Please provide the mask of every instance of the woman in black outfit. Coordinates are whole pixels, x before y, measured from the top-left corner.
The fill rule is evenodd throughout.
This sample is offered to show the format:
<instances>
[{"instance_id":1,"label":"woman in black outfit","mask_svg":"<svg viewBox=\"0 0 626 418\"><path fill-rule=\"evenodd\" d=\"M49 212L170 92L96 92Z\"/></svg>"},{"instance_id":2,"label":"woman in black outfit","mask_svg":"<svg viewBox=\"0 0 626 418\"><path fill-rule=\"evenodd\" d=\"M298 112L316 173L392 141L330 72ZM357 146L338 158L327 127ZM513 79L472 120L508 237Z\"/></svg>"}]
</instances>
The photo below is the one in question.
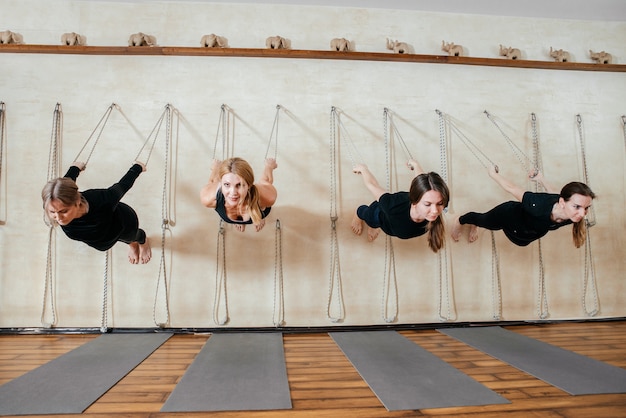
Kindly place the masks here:
<instances>
[{"instance_id":1,"label":"woman in black outfit","mask_svg":"<svg viewBox=\"0 0 626 418\"><path fill-rule=\"evenodd\" d=\"M540 172L532 172L529 177L543 185L548 193L535 193L524 190L502 177L495 166L490 168L489 175L505 190L513 195L518 200L503 203L485 213L469 212L457 218L454 222L451 235L454 240L458 241L462 231L462 225L470 224L469 242L474 242L478 237L478 227L494 230L502 230L510 241L519 246L525 246L545 235L549 232L573 223L573 238L575 246L579 248L584 244L586 236L586 227L584 219L595 196L593 192L586 184L578 182L572 182L565 185L559 193L545 182Z\"/></svg>"},{"instance_id":2,"label":"woman in black outfit","mask_svg":"<svg viewBox=\"0 0 626 418\"><path fill-rule=\"evenodd\" d=\"M128 259L133 264L146 264L151 258L151 249L145 232L139 228L139 222L136 212L129 206L119 201L133 185L137 178L146 168L143 163L135 162L126 174L117 183L106 189L89 189L79 193L76 180L81 171L85 169L85 164L81 162L74 162L63 177L49 181L42 190L43 209L51 223L60 225L65 234L72 239L81 241L98 250L105 251L109 249L118 241L129 244Z\"/></svg>"},{"instance_id":3,"label":"woman in black outfit","mask_svg":"<svg viewBox=\"0 0 626 418\"><path fill-rule=\"evenodd\" d=\"M273 184L273 171L278 167L275 158L266 158L264 169L259 180L255 182L254 173L249 163L245 159L234 157L222 161L214 159L208 182L200 191L200 199L203 205L216 211L223 221L234 225L235 229L243 232L247 224L253 224L257 233L265 226L265 219L269 214L277 198L277 191Z\"/></svg>"}]
</instances>

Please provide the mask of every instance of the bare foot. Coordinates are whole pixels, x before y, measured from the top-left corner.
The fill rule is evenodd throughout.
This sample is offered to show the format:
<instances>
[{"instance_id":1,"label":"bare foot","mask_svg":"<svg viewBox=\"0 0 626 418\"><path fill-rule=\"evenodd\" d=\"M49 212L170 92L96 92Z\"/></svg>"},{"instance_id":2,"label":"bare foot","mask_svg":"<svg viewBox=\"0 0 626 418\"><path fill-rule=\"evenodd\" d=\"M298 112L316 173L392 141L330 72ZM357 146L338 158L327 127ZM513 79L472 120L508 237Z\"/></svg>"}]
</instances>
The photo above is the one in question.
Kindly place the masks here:
<instances>
[{"instance_id":1,"label":"bare foot","mask_svg":"<svg viewBox=\"0 0 626 418\"><path fill-rule=\"evenodd\" d=\"M128 258L130 263L133 264L137 264L139 263L140 255L140 248L138 242L130 242L129 245Z\"/></svg>"},{"instance_id":2,"label":"bare foot","mask_svg":"<svg viewBox=\"0 0 626 418\"><path fill-rule=\"evenodd\" d=\"M255 225L256 231L257 232L259 232L265 225L265 219L262 219L260 223L257 225Z\"/></svg>"},{"instance_id":3,"label":"bare foot","mask_svg":"<svg viewBox=\"0 0 626 418\"><path fill-rule=\"evenodd\" d=\"M358 216L355 211L351 223L351 228L354 234L359 235L363 234L362 233L363 227L363 222Z\"/></svg>"},{"instance_id":4,"label":"bare foot","mask_svg":"<svg viewBox=\"0 0 626 418\"><path fill-rule=\"evenodd\" d=\"M244 232L245 230L245 224L233 224L233 226L237 231Z\"/></svg>"},{"instance_id":5,"label":"bare foot","mask_svg":"<svg viewBox=\"0 0 626 418\"><path fill-rule=\"evenodd\" d=\"M374 228L368 227L368 241L372 242L373 241L377 238L380 232L380 229L378 228Z\"/></svg>"},{"instance_id":6,"label":"bare foot","mask_svg":"<svg viewBox=\"0 0 626 418\"><path fill-rule=\"evenodd\" d=\"M451 232L451 236L454 241L458 241L462 231L462 225L460 224L459 217L456 217L453 223Z\"/></svg>"},{"instance_id":7,"label":"bare foot","mask_svg":"<svg viewBox=\"0 0 626 418\"><path fill-rule=\"evenodd\" d=\"M478 235L479 231L477 226L475 225L471 225L470 228L468 240L470 243L474 242L478 239Z\"/></svg>"},{"instance_id":8,"label":"bare foot","mask_svg":"<svg viewBox=\"0 0 626 418\"><path fill-rule=\"evenodd\" d=\"M152 254L151 251L151 247L148 238L146 237L145 241L143 244L139 244L139 256L140 262L141 264L145 264L149 262L151 258Z\"/></svg>"}]
</instances>

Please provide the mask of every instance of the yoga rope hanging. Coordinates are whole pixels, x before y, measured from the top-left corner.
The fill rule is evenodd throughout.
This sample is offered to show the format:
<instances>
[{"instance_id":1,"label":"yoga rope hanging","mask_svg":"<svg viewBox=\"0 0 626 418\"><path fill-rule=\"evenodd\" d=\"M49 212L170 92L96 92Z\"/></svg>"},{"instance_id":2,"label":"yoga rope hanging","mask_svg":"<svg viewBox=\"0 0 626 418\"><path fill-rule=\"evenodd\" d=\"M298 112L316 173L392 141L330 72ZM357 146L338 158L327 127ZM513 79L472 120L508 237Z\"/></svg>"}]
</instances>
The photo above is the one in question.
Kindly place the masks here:
<instances>
[{"instance_id":1,"label":"yoga rope hanging","mask_svg":"<svg viewBox=\"0 0 626 418\"><path fill-rule=\"evenodd\" d=\"M165 123L164 166L164 171L162 188L161 211L161 253L159 269L159 273L157 277L155 296L153 306L153 321L156 326L163 328L170 324L168 273L166 258L166 237L172 238L171 226L175 226L175 220L172 214L172 206L171 206L173 190L172 183L172 177L175 173L172 169L172 155L171 151L173 138L173 123L174 109L170 104L166 104L163 112L138 153L136 160L140 162L140 156L152 138L151 146L147 150L147 155L144 162L147 165L160 132L164 120ZM163 279L163 302L165 317L164 321L157 321L157 308L159 297L159 292L161 281L161 276ZM170 261L172 257L172 250L170 247Z\"/></svg>"},{"instance_id":2,"label":"yoga rope hanging","mask_svg":"<svg viewBox=\"0 0 626 418\"><path fill-rule=\"evenodd\" d=\"M438 291L439 295L438 304L438 316L441 321L451 321L456 318L456 314L453 310L452 293L452 276L451 255L449 246L444 246L438 253L438 262L439 272ZM449 165L448 152L448 142L445 127L445 122L442 114L438 111L439 127L439 139L440 161L440 174L444 181L449 185L448 172ZM445 298L446 313L443 312L444 300ZM444 214L447 213L447 208L444 208Z\"/></svg>"},{"instance_id":3,"label":"yoga rope hanging","mask_svg":"<svg viewBox=\"0 0 626 418\"><path fill-rule=\"evenodd\" d=\"M56 229L44 213L44 221L49 228L47 252L47 258L42 309L40 321L44 328L50 328L57 324L57 320L55 304L56 270ZM62 108L60 103L57 103L54 110L53 115L52 131L50 141L47 180L49 181L59 177L60 159L60 149L62 141ZM47 303L48 299L50 304L50 318L46 320Z\"/></svg>"},{"instance_id":4,"label":"yoga rope hanging","mask_svg":"<svg viewBox=\"0 0 626 418\"><path fill-rule=\"evenodd\" d=\"M77 154L74 161L82 161L86 166L91 158L110 116L113 109L120 109L114 102L107 109L90 135L84 143L82 147ZM110 259L111 250L110 249L105 252L105 256L103 280L102 314L101 319L101 325L100 329L102 333L106 333L108 328L108 295L109 281L111 280ZM96 135L90 150L85 159L80 159L87 146L95 136Z\"/></svg>"},{"instance_id":5,"label":"yoga rope hanging","mask_svg":"<svg viewBox=\"0 0 626 418\"><path fill-rule=\"evenodd\" d=\"M231 155L231 150L233 146L233 137L232 133L234 130L234 118L231 118L231 109L226 104L222 104L218 124L213 151L213 159L217 159L217 146L220 141L220 135L221 137L222 150L220 160L223 160L227 158Z\"/></svg>"},{"instance_id":6,"label":"yoga rope hanging","mask_svg":"<svg viewBox=\"0 0 626 418\"><path fill-rule=\"evenodd\" d=\"M499 131L507 143L522 166L526 173L530 173L530 166L532 166L533 173L538 173L541 168L541 163L539 143L536 120L536 115L531 112L531 125L533 144L533 159L527 156L510 138L501 127L495 117L486 110L483 112ZM541 319L545 319L549 316L549 312L545 282L545 273L542 246L542 238L537 239L538 259L538 279L537 302L537 316ZM539 191L539 184L535 181L535 192ZM492 237L492 243L495 252L495 242Z\"/></svg>"},{"instance_id":7,"label":"yoga rope hanging","mask_svg":"<svg viewBox=\"0 0 626 418\"><path fill-rule=\"evenodd\" d=\"M537 241L538 257L538 277L537 308L537 314L539 318L546 319L549 315L547 296L547 292L545 282L545 273L542 248L542 240L540 237ZM540 153L539 140L536 121L536 116L533 112L531 115L531 127L533 139L533 162L534 172L536 173L543 170L541 155ZM535 182L535 192L543 191L538 182Z\"/></svg>"},{"instance_id":8,"label":"yoga rope hanging","mask_svg":"<svg viewBox=\"0 0 626 418\"><path fill-rule=\"evenodd\" d=\"M5 161L6 143L6 107L5 103L0 101L0 206L1 204L0 213L0 226L6 224L8 210L8 206L6 193L7 187L7 181L6 177L4 159Z\"/></svg>"},{"instance_id":9,"label":"yoga rope hanging","mask_svg":"<svg viewBox=\"0 0 626 418\"><path fill-rule=\"evenodd\" d=\"M273 322L274 326L279 327L285 325L284 316L284 303L283 280L282 255L282 230L280 220L277 218L275 226L275 247L274 270L274 281L273 304Z\"/></svg>"},{"instance_id":10,"label":"yoga rope hanging","mask_svg":"<svg viewBox=\"0 0 626 418\"><path fill-rule=\"evenodd\" d=\"M273 314L272 321L275 327L279 327L285 325L284 316L284 299L283 276L282 251L282 230L280 220L277 218L275 225L275 247L274 270L273 309ZM276 106L276 112L265 155L265 159L267 159L273 142L274 144L274 151L273 158L277 159L278 141L279 114L282 107L280 104Z\"/></svg>"},{"instance_id":11,"label":"yoga rope hanging","mask_svg":"<svg viewBox=\"0 0 626 418\"><path fill-rule=\"evenodd\" d=\"M229 319L226 279L227 279L225 245L225 234L224 221L220 218L217 240L217 257L216 262L215 285L213 317L214 323L218 325L224 325L228 323ZM219 314L221 300L224 304L224 313L221 319Z\"/></svg>"},{"instance_id":12,"label":"yoga rope hanging","mask_svg":"<svg viewBox=\"0 0 626 418\"><path fill-rule=\"evenodd\" d=\"M387 323L391 323L397 320L398 312L398 292L396 271L395 264L395 256L393 248L393 243L390 235L385 234L385 263L383 279L383 288L381 310L383 320ZM385 147L387 191L392 192L392 177L391 173L392 167L391 142L395 133L409 159L412 159L409 151L401 137L395 128L390 110L384 107L383 114L384 138ZM393 303L392 307L390 312L390 303Z\"/></svg>"},{"instance_id":13,"label":"yoga rope hanging","mask_svg":"<svg viewBox=\"0 0 626 418\"><path fill-rule=\"evenodd\" d=\"M229 316L227 286L226 250L224 221L220 219L217 238L217 246L213 318L214 323L218 325L226 325L230 320ZM276 223L275 241L274 286L273 313L273 322L276 327L284 325L284 305L282 257L282 232L279 219ZM227 105L222 104L213 153L213 159L217 158L217 147L221 134L222 152L221 159L230 158L230 153L234 146L233 130L233 122L230 116L231 111ZM267 160L274 142L274 149L273 158L276 159L278 147L278 133L279 115L282 105L276 105L276 112L265 155ZM224 311L220 318L220 310Z\"/></svg>"},{"instance_id":14,"label":"yoga rope hanging","mask_svg":"<svg viewBox=\"0 0 626 418\"><path fill-rule=\"evenodd\" d=\"M593 317L597 315L600 311L594 262L592 253L590 231L592 226L596 224L595 212L593 206L584 220L586 227L586 233L584 255L584 270L582 292L582 306L586 315ZM585 140L583 132L583 123L581 115L577 114L576 120L580 146L583 171L583 182L589 186L588 168L587 165L585 147ZM590 310L587 305L587 301L590 297L593 305ZM587 294L591 291L591 295Z\"/></svg>"},{"instance_id":15,"label":"yoga rope hanging","mask_svg":"<svg viewBox=\"0 0 626 418\"><path fill-rule=\"evenodd\" d=\"M439 110L435 110L439 118L440 144L447 144L447 138L454 132L456 135L476 159L483 167L487 168L489 164L495 167L497 172L497 165L472 141L460 130L452 120L450 116L445 114ZM492 255L492 316L494 320L502 320L502 300L499 258L496 244L495 231L490 231ZM442 153L442 167L444 162ZM446 154L446 165L447 163L447 152Z\"/></svg>"},{"instance_id":16,"label":"yoga rope hanging","mask_svg":"<svg viewBox=\"0 0 626 418\"><path fill-rule=\"evenodd\" d=\"M626 115L622 115L621 117L623 130L625 143L625 148L626 146Z\"/></svg>"},{"instance_id":17,"label":"yoga rope hanging","mask_svg":"<svg viewBox=\"0 0 626 418\"><path fill-rule=\"evenodd\" d=\"M331 224L330 245L330 266L328 288L328 297L326 310L327 316L333 323L337 323L342 322L345 318L339 251L339 246L337 232L337 223L338 215L337 206L338 202L337 193L337 169L339 156L338 154L341 136L341 122L338 108L332 106L330 113L330 142L329 146L330 154L330 220ZM332 313L333 298L335 301L335 312Z\"/></svg>"},{"instance_id":18,"label":"yoga rope hanging","mask_svg":"<svg viewBox=\"0 0 626 418\"><path fill-rule=\"evenodd\" d=\"M216 325L226 325L229 321L227 286L227 281L225 231L224 222L220 218L218 229L216 251L215 289L213 309L213 320ZM229 158L234 144L233 131L234 118L231 118L231 110L226 104L222 104L220 114L213 152L213 160L217 159L217 148L221 136L221 161ZM223 301L223 314L220 318L220 306Z\"/></svg>"}]
</instances>

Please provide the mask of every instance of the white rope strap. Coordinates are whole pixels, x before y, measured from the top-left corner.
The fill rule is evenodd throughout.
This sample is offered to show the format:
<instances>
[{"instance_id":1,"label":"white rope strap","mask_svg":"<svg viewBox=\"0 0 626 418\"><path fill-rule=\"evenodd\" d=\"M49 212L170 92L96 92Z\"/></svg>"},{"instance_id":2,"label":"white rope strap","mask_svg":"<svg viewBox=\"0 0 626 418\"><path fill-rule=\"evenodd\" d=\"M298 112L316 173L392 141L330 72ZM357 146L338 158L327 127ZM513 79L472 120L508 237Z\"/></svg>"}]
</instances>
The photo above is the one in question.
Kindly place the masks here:
<instances>
[{"instance_id":1,"label":"white rope strap","mask_svg":"<svg viewBox=\"0 0 626 418\"><path fill-rule=\"evenodd\" d=\"M284 302L283 279L282 254L282 230L280 220L277 218L275 229L275 247L274 270L274 282L273 305L273 322L274 326L279 327L283 326L285 324L284 317Z\"/></svg>"},{"instance_id":2,"label":"white rope strap","mask_svg":"<svg viewBox=\"0 0 626 418\"><path fill-rule=\"evenodd\" d=\"M103 289L102 308L101 325L100 329L101 333L106 333L108 329L108 301L109 287L108 285L110 277L110 257L112 250L110 249L105 252L105 264L103 278Z\"/></svg>"},{"instance_id":3,"label":"white rope strap","mask_svg":"<svg viewBox=\"0 0 626 418\"><path fill-rule=\"evenodd\" d=\"M621 117L623 128L624 137L625 143L625 147L626 145L626 115L622 115Z\"/></svg>"},{"instance_id":4,"label":"white rope strap","mask_svg":"<svg viewBox=\"0 0 626 418\"><path fill-rule=\"evenodd\" d=\"M593 205L590 212L585 220L586 233L584 255L584 270L582 292L582 306L585 314L592 317L597 315L600 309L597 291L597 286L593 256L591 246L591 240L590 235L591 227L596 224L595 211ZM586 160L585 143L583 132L582 118L579 113L576 117L578 130L581 153L581 157L583 166L583 180L585 184L589 185L588 169ZM591 299L592 305L590 309L587 304L588 299ZM591 291L591 295L587 294Z\"/></svg>"},{"instance_id":5,"label":"white rope strap","mask_svg":"<svg viewBox=\"0 0 626 418\"><path fill-rule=\"evenodd\" d=\"M438 291L439 289L438 316L441 321L451 321L457 315L453 314L451 256L450 248L445 246L438 251L438 264L439 270ZM440 170L440 174L443 180L449 184L448 173L448 167L449 163L448 156L448 139L446 133L445 122L442 112L438 112L439 130ZM445 207L444 214L449 210ZM444 313L444 298L446 312Z\"/></svg>"},{"instance_id":6,"label":"white rope strap","mask_svg":"<svg viewBox=\"0 0 626 418\"><path fill-rule=\"evenodd\" d=\"M74 161L80 161L80 157L83 152L89 143L93 138L95 134L96 136L94 142L87 156L83 161L86 165L88 163L99 141L103 131L108 121L110 115L113 109L119 107L113 102L107 109L104 113L100 120L75 157Z\"/></svg>"},{"instance_id":7,"label":"white rope strap","mask_svg":"<svg viewBox=\"0 0 626 418\"><path fill-rule=\"evenodd\" d=\"M397 320L398 312L398 292L395 262L395 257L393 248L392 237L386 234L385 249L385 265L383 279L382 306L381 309L383 320L387 323L391 323ZM391 115L388 109L384 107L383 117L386 165L386 171L387 189L391 192L392 187L391 172L391 156L390 131L389 133Z\"/></svg>"},{"instance_id":8,"label":"white rope strap","mask_svg":"<svg viewBox=\"0 0 626 418\"><path fill-rule=\"evenodd\" d=\"M547 296L547 292L545 282L545 272L543 258L542 247L541 242L542 244L541 238L537 240L538 256L538 279L537 302L537 314L538 318L543 319L547 319L549 316L549 310Z\"/></svg>"},{"instance_id":9,"label":"white rope strap","mask_svg":"<svg viewBox=\"0 0 626 418\"><path fill-rule=\"evenodd\" d=\"M44 222L49 228L47 252L47 257L43 299L42 306L41 323L43 327L50 328L57 324L57 320L55 304L56 268L56 227L50 222L44 213ZM54 110L53 116L52 131L50 141L47 180L49 181L55 178L59 177L60 159L60 148L62 141L62 117L63 117L61 104L57 103ZM50 318L46 320L47 301L49 300L50 304Z\"/></svg>"},{"instance_id":10,"label":"white rope strap","mask_svg":"<svg viewBox=\"0 0 626 418\"><path fill-rule=\"evenodd\" d=\"M589 186L590 182L588 172L588 168L586 159L585 142L585 138L583 130L583 123L582 118L580 114L576 115L577 125L578 134L580 147L582 164L583 176L583 182ZM588 227L589 226L595 226L596 220L595 209L593 205L592 205L589 212L586 217Z\"/></svg>"},{"instance_id":11,"label":"white rope strap","mask_svg":"<svg viewBox=\"0 0 626 418\"><path fill-rule=\"evenodd\" d=\"M7 192L6 194L7 186L7 180L5 170L5 163L4 165L6 146L6 107L5 103L0 101L0 201L2 205L2 209L0 212L0 226L5 225L8 211Z\"/></svg>"},{"instance_id":12,"label":"white rope strap","mask_svg":"<svg viewBox=\"0 0 626 418\"><path fill-rule=\"evenodd\" d=\"M233 138L231 138L232 125L235 121L231 121L231 110L229 106L225 104L222 104L220 109L220 114L218 122L218 126L214 143L213 154L213 159L217 159L217 146L220 141L221 136L222 151L220 159L223 160L229 156Z\"/></svg>"},{"instance_id":13,"label":"white rope strap","mask_svg":"<svg viewBox=\"0 0 626 418\"><path fill-rule=\"evenodd\" d=\"M216 325L224 325L228 323L229 319L227 291L226 259L225 248L225 233L224 222L220 218L217 242L217 256L216 265L215 286L213 320ZM220 306L222 300L224 305L224 313L222 317L219 316Z\"/></svg>"},{"instance_id":14,"label":"white rope strap","mask_svg":"<svg viewBox=\"0 0 626 418\"><path fill-rule=\"evenodd\" d=\"M458 138L467 148L470 152L483 167L488 168L488 162L491 166L495 166L497 171L497 166L475 143L466 135L461 130L452 119L450 115L444 113L436 109L435 111L445 122L450 131L456 133Z\"/></svg>"},{"instance_id":15,"label":"white rope strap","mask_svg":"<svg viewBox=\"0 0 626 418\"><path fill-rule=\"evenodd\" d=\"M497 321L502 320L502 299L501 286L500 271L499 258L496 246L495 232L490 230L492 250L492 295L493 319Z\"/></svg>"},{"instance_id":16,"label":"white rope strap","mask_svg":"<svg viewBox=\"0 0 626 418\"><path fill-rule=\"evenodd\" d=\"M326 310L327 318L334 323L342 322L345 318L342 287L338 239L337 232L337 221L338 217L337 208L337 134L337 122L339 118L336 107L332 107L330 114L330 216L331 225L330 244L330 266L328 288L328 297ZM332 312L333 299L335 299L336 308L334 314Z\"/></svg>"},{"instance_id":17,"label":"white rope strap","mask_svg":"<svg viewBox=\"0 0 626 418\"><path fill-rule=\"evenodd\" d=\"M265 159L267 159L269 154L272 143L274 143L274 154L273 158L276 159L277 155L278 145L278 134L279 114L282 107L280 104L276 106L276 111L274 120L267 147L265 155Z\"/></svg>"},{"instance_id":18,"label":"white rope strap","mask_svg":"<svg viewBox=\"0 0 626 418\"><path fill-rule=\"evenodd\" d=\"M173 111L172 106L168 104L157 124L159 128L155 127L149 137L155 132L154 139L146 160L146 165L151 154L163 120L166 122L165 137L164 168L164 172L162 188L161 211L162 224L161 225L161 253L159 271L157 279L153 309L153 321L157 327L163 328L169 325L170 321L168 273L166 258L166 239L168 235L172 238L172 232L170 226L176 224L172 219L170 206L171 198L171 155L172 123ZM165 321L157 321L157 308L161 277L163 278L163 296L165 315Z\"/></svg>"},{"instance_id":19,"label":"white rope strap","mask_svg":"<svg viewBox=\"0 0 626 418\"><path fill-rule=\"evenodd\" d=\"M542 248L541 241L541 237L537 241L538 265L538 277L537 312L539 319L547 319L549 316L549 310L547 296L547 292L545 284L545 272ZM531 125L533 144L533 159L532 163L535 171L535 173L542 169L542 164L537 126L537 118L535 113L531 113ZM538 182L534 182L535 192L542 191Z\"/></svg>"},{"instance_id":20,"label":"white rope strap","mask_svg":"<svg viewBox=\"0 0 626 418\"><path fill-rule=\"evenodd\" d=\"M484 112L487 117L494 125L498 129L518 160L526 172L530 172L530 168L527 163L531 162L530 158L517 146L505 132L497 121L495 117L486 110Z\"/></svg>"}]
</instances>

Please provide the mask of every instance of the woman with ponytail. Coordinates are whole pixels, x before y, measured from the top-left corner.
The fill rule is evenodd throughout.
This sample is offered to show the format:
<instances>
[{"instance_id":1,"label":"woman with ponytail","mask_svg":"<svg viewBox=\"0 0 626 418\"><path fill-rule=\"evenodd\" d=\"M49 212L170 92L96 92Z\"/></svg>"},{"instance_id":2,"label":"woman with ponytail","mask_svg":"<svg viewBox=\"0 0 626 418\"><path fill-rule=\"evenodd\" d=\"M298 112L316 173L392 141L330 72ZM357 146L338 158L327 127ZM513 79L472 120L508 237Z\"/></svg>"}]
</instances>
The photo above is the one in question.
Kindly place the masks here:
<instances>
[{"instance_id":1,"label":"woman with ponytail","mask_svg":"<svg viewBox=\"0 0 626 418\"><path fill-rule=\"evenodd\" d=\"M416 173L410 185L409 192L402 192L390 193L381 187L365 164L357 164L352 171L363 176L364 183L376 200L369 205L361 205L356 209L351 224L352 231L357 235L361 235L364 221L368 226L368 241L376 239L381 229L387 234L402 239L414 238L428 233L428 244L432 251L436 252L444 247L445 239L444 225L440 215L449 203L449 189L441 177L435 172L425 173L415 160L409 160L407 166Z\"/></svg>"},{"instance_id":2,"label":"woman with ponytail","mask_svg":"<svg viewBox=\"0 0 626 418\"><path fill-rule=\"evenodd\" d=\"M247 161L237 157L233 157L224 161L214 160L208 183L202 189L200 195L203 205L210 208L214 208L225 222L233 224L237 230L244 231L247 224L253 224L257 232L261 230L265 223L265 217L270 213L271 207L275 202L277 197L277 192L273 184L273 170L277 168L277 164L274 158L266 159L263 173L260 180L255 184L253 170Z\"/></svg>"},{"instance_id":3,"label":"woman with ponytail","mask_svg":"<svg viewBox=\"0 0 626 418\"><path fill-rule=\"evenodd\" d=\"M531 172L528 177L539 183L546 189L547 193L535 193L527 191L515 185L504 178L499 174L497 167L490 167L489 175L505 190L514 196L518 201L505 202L485 213L468 212L455 220L451 235L454 240L458 241L464 224L470 224L469 242L474 242L478 237L478 227L494 230L502 230L510 241L519 246L525 246L547 234L550 230L554 230L573 223L573 240L577 249L584 244L586 237L586 230L585 217L595 197L594 193L586 184L578 182L572 182L565 185L560 193L545 182L540 172Z\"/></svg>"}]
</instances>

